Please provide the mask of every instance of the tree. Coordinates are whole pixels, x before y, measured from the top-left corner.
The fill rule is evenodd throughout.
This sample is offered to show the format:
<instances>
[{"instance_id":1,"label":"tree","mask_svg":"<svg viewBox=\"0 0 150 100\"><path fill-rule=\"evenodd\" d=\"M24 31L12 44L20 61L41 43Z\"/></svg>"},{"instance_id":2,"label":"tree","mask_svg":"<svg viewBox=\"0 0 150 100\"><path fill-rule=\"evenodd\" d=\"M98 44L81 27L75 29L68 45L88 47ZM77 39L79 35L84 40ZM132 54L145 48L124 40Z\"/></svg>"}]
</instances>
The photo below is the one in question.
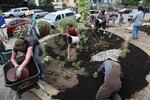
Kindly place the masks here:
<instances>
[{"instance_id":1,"label":"tree","mask_svg":"<svg viewBox=\"0 0 150 100\"><path fill-rule=\"evenodd\" d=\"M131 5L129 6L135 6L139 5L139 1L141 0L122 0L122 4L126 6L127 6Z\"/></svg>"},{"instance_id":2,"label":"tree","mask_svg":"<svg viewBox=\"0 0 150 100\"><path fill-rule=\"evenodd\" d=\"M150 0L144 0L143 5L144 6L150 6Z\"/></svg>"},{"instance_id":3,"label":"tree","mask_svg":"<svg viewBox=\"0 0 150 100\"><path fill-rule=\"evenodd\" d=\"M88 12L88 8L89 0L77 0L77 3L76 1L78 11L81 15L81 22L84 23L85 27L88 23L88 14L89 16Z\"/></svg>"}]
</instances>

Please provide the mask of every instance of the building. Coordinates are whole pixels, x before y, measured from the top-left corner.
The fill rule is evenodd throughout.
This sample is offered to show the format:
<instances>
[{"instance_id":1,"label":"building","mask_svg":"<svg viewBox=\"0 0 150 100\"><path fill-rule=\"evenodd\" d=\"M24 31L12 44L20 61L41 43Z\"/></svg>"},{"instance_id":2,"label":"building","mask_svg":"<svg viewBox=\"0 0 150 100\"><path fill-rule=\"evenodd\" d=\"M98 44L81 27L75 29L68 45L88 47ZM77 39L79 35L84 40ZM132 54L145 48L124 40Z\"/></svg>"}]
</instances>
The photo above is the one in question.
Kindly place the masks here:
<instances>
[{"instance_id":1,"label":"building","mask_svg":"<svg viewBox=\"0 0 150 100\"><path fill-rule=\"evenodd\" d=\"M53 2L62 2L66 4L68 6L75 7L76 5L76 0L53 0Z\"/></svg>"},{"instance_id":2,"label":"building","mask_svg":"<svg viewBox=\"0 0 150 100\"><path fill-rule=\"evenodd\" d=\"M100 3L101 4L115 4L119 2L120 4L121 2L121 0L90 0L90 2L92 2L94 4Z\"/></svg>"}]
</instances>

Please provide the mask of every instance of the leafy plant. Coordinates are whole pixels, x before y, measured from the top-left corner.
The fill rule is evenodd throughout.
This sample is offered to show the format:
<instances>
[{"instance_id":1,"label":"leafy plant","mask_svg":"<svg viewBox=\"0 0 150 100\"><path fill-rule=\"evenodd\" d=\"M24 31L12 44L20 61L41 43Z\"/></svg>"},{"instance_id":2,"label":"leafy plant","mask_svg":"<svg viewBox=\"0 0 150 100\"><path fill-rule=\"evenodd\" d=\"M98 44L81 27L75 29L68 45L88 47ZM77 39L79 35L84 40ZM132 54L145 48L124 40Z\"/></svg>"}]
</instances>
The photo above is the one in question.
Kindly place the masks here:
<instances>
[{"instance_id":1,"label":"leafy plant","mask_svg":"<svg viewBox=\"0 0 150 100\"><path fill-rule=\"evenodd\" d=\"M86 47L90 41L90 40L84 33L82 34L81 35L80 48L80 49L84 49L85 45Z\"/></svg>"},{"instance_id":2,"label":"leafy plant","mask_svg":"<svg viewBox=\"0 0 150 100\"><path fill-rule=\"evenodd\" d=\"M128 49L129 47L129 39L127 39L122 45L122 50L121 57L125 58L128 52L129 54L130 50Z\"/></svg>"},{"instance_id":3,"label":"leafy plant","mask_svg":"<svg viewBox=\"0 0 150 100\"><path fill-rule=\"evenodd\" d=\"M79 69L81 68L81 65L82 61L75 61L77 62L73 62L72 64L74 68Z\"/></svg>"},{"instance_id":4,"label":"leafy plant","mask_svg":"<svg viewBox=\"0 0 150 100\"><path fill-rule=\"evenodd\" d=\"M24 25L24 26L16 28L14 32L13 31L14 37L20 38L23 37L25 37L27 36L28 29L28 25Z\"/></svg>"},{"instance_id":5,"label":"leafy plant","mask_svg":"<svg viewBox=\"0 0 150 100\"><path fill-rule=\"evenodd\" d=\"M98 77L98 73L96 72L93 73L93 78L97 78Z\"/></svg>"},{"instance_id":6,"label":"leafy plant","mask_svg":"<svg viewBox=\"0 0 150 100\"><path fill-rule=\"evenodd\" d=\"M89 0L77 0L76 4L77 4L78 11L81 15L81 22L85 25L83 26L87 26L89 22L88 17L89 14L88 11Z\"/></svg>"},{"instance_id":7,"label":"leafy plant","mask_svg":"<svg viewBox=\"0 0 150 100\"><path fill-rule=\"evenodd\" d=\"M50 64L52 60L50 56L46 56L43 60L44 64L50 65L48 64Z\"/></svg>"},{"instance_id":8,"label":"leafy plant","mask_svg":"<svg viewBox=\"0 0 150 100\"><path fill-rule=\"evenodd\" d=\"M66 33L66 30L68 22L73 24L74 27L77 27L77 22L75 20L71 19L65 19L67 20L63 20L59 22L57 29L62 33Z\"/></svg>"},{"instance_id":9,"label":"leafy plant","mask_svg":"<svg viewBox=\"0 0 150 100\"><path fill-rule=\"evenodd\" d=\"M39 21L38 24L39 29L40 33L40 37L43 37L51 33L51 26L48 22L44 21Z\"/></svg>"},{"instance_id":10,"label":"leafy plant","mask_svg":"<svg viewBox=\"0 0 150 100\"><path fill-rule=\"evenodd\" d=\"M61 61L59 65L62 70L64 70L64 68L65 62L63 61Z\"/></svg>"},{"instance_id":11,"label":"leafy plant","mask_svg":"<svg viewBox=\"0 0 150 100\"><path fill-rule=\"evenodd\" d=\"M44 56L48 55L47 54L47 44L45 42L41 45L40 45L42 49L43 55Z\"/></svg>"}]
</instances>

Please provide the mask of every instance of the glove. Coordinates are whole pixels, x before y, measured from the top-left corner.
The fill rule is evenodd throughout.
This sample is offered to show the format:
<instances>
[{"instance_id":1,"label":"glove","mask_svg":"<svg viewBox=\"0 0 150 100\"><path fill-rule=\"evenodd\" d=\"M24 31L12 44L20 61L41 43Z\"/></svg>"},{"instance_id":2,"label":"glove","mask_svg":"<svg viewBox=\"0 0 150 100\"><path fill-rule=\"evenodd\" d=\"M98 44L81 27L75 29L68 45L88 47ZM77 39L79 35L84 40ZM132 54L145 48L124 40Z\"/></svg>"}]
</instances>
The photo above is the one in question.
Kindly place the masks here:
<instances>
[{"instance_id":1,"label":"glove","mask_svg":"<svg viewBox=\"0 0 150 100\"><path fill-rule=\"evenodd\" d=\"M18 67L17 71L16 72L16 77L19 78L20 78L22 73L23 67Z\"/></svg>"}]
</instances>

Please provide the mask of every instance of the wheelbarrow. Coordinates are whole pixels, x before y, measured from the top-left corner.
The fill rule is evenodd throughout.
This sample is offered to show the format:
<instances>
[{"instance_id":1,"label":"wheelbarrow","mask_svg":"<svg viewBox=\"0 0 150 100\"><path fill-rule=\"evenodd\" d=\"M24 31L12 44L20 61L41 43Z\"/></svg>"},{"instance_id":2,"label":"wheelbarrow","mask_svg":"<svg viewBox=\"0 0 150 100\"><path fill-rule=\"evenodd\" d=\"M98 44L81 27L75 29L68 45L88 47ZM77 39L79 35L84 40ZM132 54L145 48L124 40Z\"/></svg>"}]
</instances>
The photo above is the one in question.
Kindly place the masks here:
<instances>
[{"instance_id":1,"label":"wheelbarrow","mask_svg":"<svg viewBox=\"0 0 150 100\"><path fill-rule=\"evenodd\" d=\"M5 86L8 87L9 87L15 92L13 96L13 100L17 100L17 97L21 98L21 95L25 92L33 88L41 89L45 94L46 92L46 95L49 95L45 90L42 85L43 84L41 84L38 82L40 71L34 58L32 57L30 60L30 61L27 66L28 66L29 73L29 77L23 80L18 80L14 82L9 81L7 78L7 73L10 68L14 67L12 63L10 62L12 61L8 61L4 66L3 69L5 82ZM17 59L17 63L20 64L22 63L25 58L26 57L22 56L18 58Z\"/></svg>"}]
</instances>

